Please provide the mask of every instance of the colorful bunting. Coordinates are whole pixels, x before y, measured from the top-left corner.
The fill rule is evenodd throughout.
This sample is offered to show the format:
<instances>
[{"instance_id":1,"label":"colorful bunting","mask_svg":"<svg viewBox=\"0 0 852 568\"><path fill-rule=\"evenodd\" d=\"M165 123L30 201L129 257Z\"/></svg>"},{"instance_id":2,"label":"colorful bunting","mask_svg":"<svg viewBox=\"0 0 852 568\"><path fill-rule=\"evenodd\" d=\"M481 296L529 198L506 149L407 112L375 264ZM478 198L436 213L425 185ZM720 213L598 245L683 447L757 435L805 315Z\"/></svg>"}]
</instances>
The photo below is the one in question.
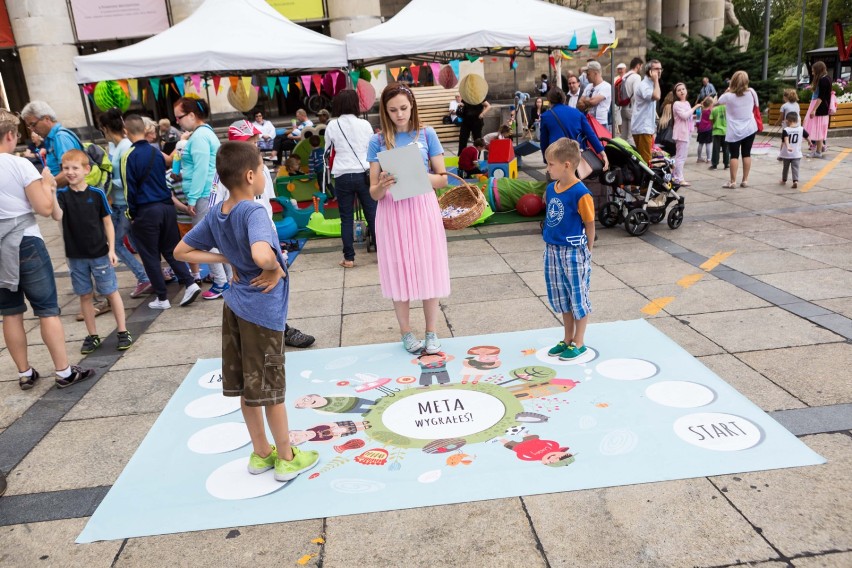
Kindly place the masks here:
<instances>
[{"instance_id":1,"label":"colorful bunting","mask_svg":"<svg viewBox=\"0 0 852 568\"><path fill-rule=\"evenodd\" d=\"M267 85L263 85L262 88L265 94L268 98L270 97L270 93L269 89Z\"/></svg>"},{"instance_id":2,"label":"colorful bunting","mask_svg":"<svg viewBox=\"0 0 852 568\"><path fill-rule=\"evenodd\" d=\"M354 88L357 84L358 81L360 77L360 71L356 69L354 70L350 70L348 73L349 78L353 87Z\"/></svg>"},{"instance_id":3,"label":"colorful bunting","mask_svg":"<svg viewBox=\"0 0 852 568\"><path fill-rule=\"evenodd\" d=\"M576 51L578 48L578 44L576 32L575 30L574 32L568 46L568 49L572 51Z\"/></svg>"},{"instance_id":4,"label":"colorful bunting","mask_svg":"<svg viewBox=\"0 0 852 568\"><path fill-rule=\"evenodd\" d=\"M417 84L418 82L419 77L420 67L416 66L417 65L412 65L410 68L410 72L414 83Z\"/></svg>"},{"instance_id":5,"label":"colorful bunting","mask_svg":"<svg viewBox=\"0 0 852 568\"><path fill-rule=\"evenodd\" d=\"M92 94L94 89L96 85L96 83L90 83L82 85L83 94L88 95Z\"/></svg>"},{"instance_id":6,"label":"colorful bunting","mask_svg":"<svg viewBox=\"0 0 852 568\"><path fill-rule=\"evenodd\" d=\"M554 68L556 67L556 63L555 58L551 55L548 57L550 66Z\"/></svg>"},{"instance_id":7,"label":"colorful bunting","mask_svg":"<svg viewBox=\"0 0 852 568\"><path fill-rule=\"evenodd\" d=\"M123 91L130 97L130 93L128 85L127 80L123 79L121 79L117 81L117 82Z\"/></svg>"},{"instance_id":8,"label":"colorful bunting","mask_svg":"<svg viewBox=\"0 0 852 568\"><path fill-rule=\"evenodd\" d=\"M516 70L518 66L518 63L514 61L512 61L511 66L512 70Z\"/></svg>"},{"instance_id":9,"label":"colorful bunting","mask_svg":"<svg viewBox=\"0 0 852 568\"><path fill-rule=\"evenodd\" d=\"M169 91L171 86L169 83L165 83L164 86L165 96L168 97L169 95Z\"/></svg>"},{"instance_id":10,"label":"colorful bunting","mask_svg":"<svg viewBox=\"0 0 852 568\"><path fill-rule=\"evenodd\" d=\"M310 94L310 88L311 76L309 75L302 75L301 78L301 83L305 91L305 94L308 95Z\"/></svg>"},{"instance_id":11,"label":"colorful bunting","mask_svg":"<svg viewBox=\"0 0 852 568\"><path fill-rule=\"evenodd\" d=\"M469 55L471 54L466 54L465 56L467 60L471 63L472 63L476 62L479 58L479 56Z\"/></svg>"},{"instance_id":12,"label":"colorful bunting","mask_svg":"<svg viewBox=\"0 0 852 568\"><path fill-rule=\"evenodd\" d=\"M398 76L400 72L400 68L398 67L394 67L389 69L389 71L394 81L396 81Z\"/></svg>"},{"instance_id":13,"label":"colorful bunting","mask_svg":"<svg viewBox=\"0 0 852 568\"><path fill-rule=\"evenodd\" d=\"M281 86L283 95L286 97L289 91L289 77L287 76L282 76L278 78L278 79Z\"/></svg>"},{"instance_id":14,"label":"colorful bunting","mask_svg":"<svg viewBox=\"0 0 852 568\"><path fill-rule=\"evenodd\" d=\"M128 79L127 82L130 93L132 99L138 99L139 95L138 79Z\"/></svg>"},{"instance_id":15,"label":"colorful bunting","mask_svg":"<svg viewBox=\"0 0 852 568\"><path fill-rule=\"evenodd\" d=\"M192 74L190 75L191 81L197 93L201 94L201 78L200 74Z\"/></svg>"},{"instance_id":16,"label":"colorful bunting","mask_svg":"<svg viewBox=\"0 0 852 568\"><path fill-rule=\"evenodd\" d=\"M276 78L267 76L266 80L267 84L267 95L272 98L275 94L276 84Z\"/></svg>"},{"instance_id":17,"label":"colorful bunting","mask_svg":"<svg viewBox=\"0 0 852 568\"><path fill-rule=\"evenodd\" d=\"M214 94L218 95L220 87L221 77L222 76L214 75L213 74L212 78L214 90Z\"/></svg>"},{"instance_id":18,"label":"colorful bunting","mask_svg":"<svg viewBox=\"0 0 852 568\"><path fill-rule=\"evenodd\" d=\"M149 81L155 100L158 100L160 88L160 78L150 78Z\"/></svg>"},{"instance_id":19,"label":"colorful bunting","mask_svg":"<svg viewBox=\"0 0 852 568\"><path fill-rule=\"evenodd\" d=\"M598 48L598 42L595 29L593 30L591 35L591 39L588 45L589 49L593 49L593 50Z\"/></svg>"},{"instance_id":20,"label":"colorful bunting","mask_svg":"<svg viewBox=\"0 0 852 568\"><path fill-rule=\"evenodd\" d=\"M372 70L372 72L374 79L377 79L381 73L382 70L380 69L376 69Z\"/></svg>"},{"instance_id":21,"label":"colorful bunting","mask_svg":"<svg viewBox=\"0 0 852 568\"><path fill-rule=\"evenodd\" d=\"M252 77L250 76L242 76L240 79L241 82L245 93L249 93L252 86Z\"/></svg>"},{"instance_id":22,"label":"colorful bunting","mask_svg":"<svg viewBox=\"0 0 852 568\"><path fill-rule=\"evenodd\" d=\"M448 62L450 66L456 76L456 77L460 77L460 61L458 60L452 60Z\"/></svg>"},{"instance_id":23,"label":"colorful bunting","mask_svg":"<svg viewBox=\"0 0 852 568\"><path fill-rule=\"evenodd\" d=\"M528 36L530 49L531 52L535 52L537 49L537 47L532 38Z\"/></svg>"},{"instance_id":24,"label":"colorful bunting","mask_svg":"<svg viewBox=\"0 0 852 568\"><path fill-rule=\"evenodd\" d=\"M436 62L432 62L430 66L432 73L433 78L433 82L437 83L440 72L440 64Z\"/></svg>"},{"instance_id":25,"label":"colorful bunting","mask_svg":"<svg viewBox=\"0 0 852 568\"><path fill-rule=\"evenodd\" d=\"M239 78L235 76L230 76L228 78L232 92L236 92L237 86L239 82Z\"/></svg>"},{"instance_id":26,"label":"colorful bunting","mask_svg":"<svg viewBox=\"0 0 852 568\"><path fill-rule=\"evenodd\" d=\"M322 76L317 73L312 75L312 79L313 85L315 87L315 91L318 95L320 93L321 87Z\"/></svg>"},{"instance_id":27,"label":"colorful bunting","mask_svg":"<svg viewBox=\"0 0 852 568\"><path fill-rule=\"evenodd\" d=\"M181 97L183 97L185 93L185 78L183 75L179 75L173 77L174 84L178 92L180 93Z\"/></svg>"},{"instance_id":28,"label":"colorful bunting","mask_svg":"<svg viewBox=\"0 0 852 568\"><path fill-rule=\"evenodd\" d=\"M253 87L256 92L259 92L260 90L260 86L252 84L251 86Z\"/></svg>"}]
</instances>

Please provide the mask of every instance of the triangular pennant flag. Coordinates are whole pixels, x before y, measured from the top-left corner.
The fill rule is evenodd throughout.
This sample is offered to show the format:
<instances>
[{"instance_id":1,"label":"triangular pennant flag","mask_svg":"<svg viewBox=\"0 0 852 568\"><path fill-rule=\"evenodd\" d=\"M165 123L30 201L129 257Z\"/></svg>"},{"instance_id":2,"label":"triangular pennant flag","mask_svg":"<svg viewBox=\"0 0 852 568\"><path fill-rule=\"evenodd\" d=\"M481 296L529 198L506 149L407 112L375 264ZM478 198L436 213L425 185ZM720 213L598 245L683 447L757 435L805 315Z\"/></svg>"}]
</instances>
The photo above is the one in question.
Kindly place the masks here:
<instances>
[{"instance_id":1,"label":"triangular pennant flag","mask_svg":"<svg viewBox=\"0 0 852 568\"><path fill-rule=\"evenodd\" d=\"M260 86L252 84L252 89L253 87L255 91L258 92L260 91Z\"/></svg>"},{"instance_id":2,"label":"triangular pennant flag","mask_svg":"<svg viewBox=\"0 0 852 568\"><path fill-rule=\"evenodd\" d=\"M289 77L285 76L282 76L278 78L278 79L282 89L282 92L286 98L289 91Z\"/></svg>"},{"instance_id":3,"label":"triangular pennant flag","mask_svg":"<svg viewBox=\"0 0 852 568\"><path fill-rule=\"evenodd\" d=\"M429 64L432 72L433 80L433 82L437 84L440 72L440 64L435 62Z\"/></svg>"},{"instance_id":4,"label":"triangular pennant flag","mask_svg":"<svg viewBox=\"0 0 852 568\"><path fill-rule=\"evenodd\" d=\"M528 36L530 49L531 52L535 52L537 50L537 46L536 45L530 36Z\"/></svg>"},{"instance_id":5,"label":"triangular pennant flag","mask_svg":"<svg viewBox=\"0 0 852 568\"><path fill-rule=\"evenodd\" d=\"M185 93L185 77L182 75L178 75L173 78L175 86L182 98Z\"/></svg>"},{"instance_id":6,"label":"triangular pennant flag","mask_svg":"<svg viewBox=\"0 0 852 568\"><path fill-rule=\"evenodd\" d=\"M129 79L127 80L129 91L130 89L130 94L132 99L139 99L139 90L138 79Z\"/></svg>"},{"instance_id":7,"label":"triangular pennant flag","mask_svg":"<svg viewBox=\"0 0 852 568\"><path fill-rule=\"evenodd\" d=\"M160 84L161 79L157 78L150 78L149 81L155 100L158 100L159 96Z\"/></svg>"},{"instance_id":8,"label":"triangular pennant flag","mask_svg":"<svg viewBox=\"0 0 852 568\"><path fill-rule=\"evenodd\" d=\"M201 78L200 74L193 74L190 76L193 85L197 93L201 94Z\"/></svg>"},{"instance_id":9,"label":"triangular pennant flag","mask_svg":"<svg viewBox=\"0 0 852 568\"><path fill-rule=\"evenodd\" d=\"M252 85L252 77L250 76L242 76L240 79L243 88L245 93L249 93Z\"/></svg>"},{"instance_id":10,"label":"triangular pennant flag","mask_svg":"<svg viewBox=\"0 0 852 568\"><path fill-rule=\"evenodd\" d=\"M417 84L418 82L420 67L414 65L410 67L410 69L411 75L414 83Z\"/></svg>"},{"instance_id":11,"label":"triangular pennant flag","mask_svg":"<svg viewBox=\"0 0 852 568\"><path fill-rule=\"evenodd\" d=\"M393 67L395 68L390 68L389 71L394 80L395 82L400 72L400 68L398 67Z\"/></svg>"},{"instance_id":12,"label":"triangular pennant flag","mask_svg":"<svg viewBox=\"0 0 852 568\"><path fill-rule=\"evenodd\" d=\"M147 97L148 89L144 87L142 87L141 92L141 101L143 105L143 106L147 105Z\"/></svg>"},{"instance_id":13,"label":"triangular pennant flag","mask_svg":"<svg viewBox=\"0 0 852 568\"><path fill-rule=\"evenodd\" d=\"M576 51L578 47L578 45L576 31L574 31L574 32L568 46L568 49L572 51Z\"/></svg>"},{"instance_id":14,"label":"triangular pennant flag","mask_svg":"<svg viewBox=\"0 0 852 568\"><path fill-rule=\"evenodd\" d=\"M549 59L549 63L551 67L555 68L556 66L555 58L551 55L548 59Z\"/></svg>"},{"instance_id":15,"label":"triangular pennant flag","mask_svg":"<svg viewBox=\"0 0 852 568\"><path fill-rule=\"evenodd\" d=\"M458 60L452 60L448 62L450 66L457 78L460 76L460 61Z\"/></svg>"},{"instance_id":16,"label":"triangular pennant flag","mask_svg":"<svg viewBox=\"0 0 852 568\"><path fill-rule=\"evenodd\" d=\"M239 83L239 78L235 76L230 76L228 78L232 92L236 92L237 86Z\"/></svg>"},{"instance_id":17,"label":"triangular pennant flag","mask_svg":"<svg viewBox=\"0 0 852 568\"><path fill-rule=\"evenodd\" d=\"M599 50L596 55L596 58L599 58L605 54L609 47L610 46L605 46Z\"/></svg>"},{"instance_id":18,"label":"triangular pennant flag","mask_svg":"<svg viewBox=\"0 0 852 568\"><path fill-rule=\"evenodd\" d=\"M166 97L170 96L169 95L170 86L172 86L168 83L165 83L165 87L164 89Z\"/></svg>"},{"instance_id":19,"label":"triangular pennant flag","mask_svg":"<svg viewBox=\"0 0 852 568\"><path fill-rule=\"evenodd\" d=\"M309 75L302 75L301 78L301 83L305 91L306 95L310 95L310 88L311 76Z\"/></svg>"},{"instance_id":20,"label":"triangular pennant flag","mask_svg":"<svg viewBox=\"0 0 852 568\"><path fill-rule=\"evenodd\" d=\"M316 93L319 94L321 89L322 76L321 75L317 73L312 75L312 79L313 85L315 88Z\"/></svg>"},{"instance_id":21,"label":"triangular pennant flag","mask_svg":"<svg viewBox=\"0 0 852 568\"><path fill-rule=\"evenodd\" d=\"M130 93L128 85L127 80L123 79L121 79L117 81L117 82L123 91L130 97Z\"/></svg>"},{"instance_id":22,"label":"triangular pennant flag","mask_svg":"<svg viewBox=\"0 0 852 568\"><path fill-rule=\"evenodd\" d=\"M422 65L423 67L427 67L428 66L427 62L423 62Z\"/></svg>"},{"instance_id":23,"label":"triangular pennant flag","mask_svg":"<svg viewBox=\"0 0 852 568\"><path fill-rule=\"evenodd\" d=\"M348 76L350 80L353 87L354 88L357 84L358 81L360 77L360 71L356 69L355 70L351 70L348 72Z\"/></svg>"},{"instance_id":24,"label":"triangular pennant flag","mask_svg":"<svg viewBox=\"0 0 852 568\"><path fill-rule=\"evenodd\" d=\"M276 78L268 76L266 80L267 84L267 96L271 97L274 96L276 87Z\"/></svg>"},{"instance_id":25,"label":"triangular pennant flag","mask_svg":"<svg viewBox=\"0 0 852 568\"><path fill-rule=\"evenodd\" d=\"M268 86L264 85L262 88L267 97L271 96L270 95L270 92Z\"/></svg>"},{"instance_id":26,"label":"triangular pennant flag","mask_svg":"<svg viewBox=\"0 0 852 568\"><path fill-rule=\"evenodd\" d=\"M84 95L88 95L92 93L96 85L95 83L89 83L83 85L82 88Z\"/></svg>"},{"instance_id":27,"label":"triangular pennant flag","mask_svg":"<svg viewBox=\"0 0 852 568\"><path fill-rule=\"evenodd\" d=\"M591 35L591 39L588 45L589 49L597 49L598 47L598 41L596 36L596 32L597 31L593 30Z\"/></svg>"},{"instance_id":28,"label":"triangular pennant flag","mask_svg":"<svg viewBox=\"0 0 852 568\"><path fill-rule=\"evenodd\" d=\"M221 77L222 76L214 75L212 79L213 79L214 93L218 95L220 87Z\"/></svg>"},{"instance_id":29,"label":"triangular pennant flag","mask_svg":"<svg viewBox=\"0 0 852 568\"><path fill-rule=\"evenodd\" d=\"M617 36L616 38L613 42L609 47L609 49L613 49L613 50L617 48L619 40Z\"/></svg>"},{"instance_id":30,"label":"triangular pennant flag","mask_svg":"<svg viewBox=\"0 0 852 568\"><path fill-rule=\"evenodd\" d=\"M567 50L560 50L559 53L561 54L562 58L566 60L570 60L573 59L573 55L572 57Z\"/></svg>"},{"instance_id":31,"label":"triangular pennant flag","mask_svg":"<svg viewBox=\"0 0 852 568\"><path fill-rule=\"evenodd\" d=\"M381 69L375 69L371 71L374 78L375 79L377 79L381 73Z\"/></svg>"},{"instance_id":32,"label":"triangular pennant flag","mask_svg":"<svg viewBox=\"0 0 852 568\"><path fill-rule=\"evenodd\" d=\"M402 71L404 71L409 67L405 66L401 66L400 69Z\"/></svg>"},{"instance_id":33,"label":"triangular pennant flag","mask_svg":"<svg viewBox=\"0 0 852 568\"><path fill-rule=\"evenodd\" d=\"M465 56L468 61L472 63L477 61L479 58L479 56L469 55L471 54L466 54Z\"/></svg>"},{"instance_id":34,"label":"triangular pennant flag","mask_svg":"<svg viewBox=\"0 0 852 568\"><path fill-rule=\"evenodd\" d=\"M518 63L514 61L511 64L511 68L514 70L516 70L518 66Z\"/></svg>"}]
</instances>

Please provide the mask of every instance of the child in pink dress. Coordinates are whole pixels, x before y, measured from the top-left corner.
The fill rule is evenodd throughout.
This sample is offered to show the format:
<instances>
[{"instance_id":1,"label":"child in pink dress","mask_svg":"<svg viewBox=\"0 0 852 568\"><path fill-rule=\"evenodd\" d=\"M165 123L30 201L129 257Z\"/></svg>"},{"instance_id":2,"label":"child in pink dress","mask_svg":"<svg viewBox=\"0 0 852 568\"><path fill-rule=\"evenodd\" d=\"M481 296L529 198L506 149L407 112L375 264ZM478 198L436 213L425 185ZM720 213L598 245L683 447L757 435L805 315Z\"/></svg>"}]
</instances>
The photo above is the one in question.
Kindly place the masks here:
<instances>
[{"instance_id":1,"label":"child in pink dress","mask_svg":"<svg viewBox=\"0 0 852 568\"><path fill-rule=\"evenodd\" d=\"M443 149L433 128L420 126L415 98L407 87L398 83L391 83L383 90L380 101L380 115L382 134L375 134L368 145L367 160L370 164L370 194L378 203L376 215L376 234L379 274L382 295L393 300L404 348L411 353L418 353L422 350L430 354L439 353L440 347L436 332L439 309L439 298L449 296L450 284L446 237L436 194L430 193L396 201L393 196L395 180L391 174L382 171L377 158L378 152L411 144L418 144L433 188L437 189L446 186ZM425 319L425 341L420 341L412 331L410 323L410 304L411 300L422 300Z\"/></svg>"},{"instance_id":2,"label":"child in pink dress","mask_svg":"<svg viewBox=\"0 0 852 568\"><path fill-rule=\"evenodd\" d=\"M674 181L683 187L692 185L684 180L684 166L688 153L689 142L694 125L692 118L696 109L700 108L700 104L690 105L687 99L687 90L684 83L677 83L673 89L675 102L672 107L672 112L674 121L673 132L673 138L676 144L676 152L673 176Z\"/></svg>"}]
</instances>

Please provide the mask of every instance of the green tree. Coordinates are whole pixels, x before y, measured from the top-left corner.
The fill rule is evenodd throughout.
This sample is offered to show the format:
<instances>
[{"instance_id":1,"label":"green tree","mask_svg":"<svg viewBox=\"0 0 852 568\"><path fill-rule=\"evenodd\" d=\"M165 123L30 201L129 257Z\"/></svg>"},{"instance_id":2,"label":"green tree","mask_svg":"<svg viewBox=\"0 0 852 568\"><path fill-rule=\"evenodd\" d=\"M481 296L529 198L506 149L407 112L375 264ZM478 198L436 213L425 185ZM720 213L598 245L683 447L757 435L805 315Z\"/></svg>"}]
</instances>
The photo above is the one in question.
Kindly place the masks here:
<instances>
[{"instance_id":1,"label":"green tree","mask_svg":"<svg viewBox=\"0 0 852 568\"><path fill-rule=\"evenodd\" d=\"M774 27L770 37L770 56L781 66L795 65L801 24L801 0L798 0L797 6L778 28ZM804 54L809 50L816 48L818 43L819 22L822 0L806 0L805 20L803 39L803 63L806 58ZM825 38L825 47L833 47L837 45L833 26L833 22L838 21L842 22L847 21L852 13L852 0L829 0ZM852 28L847 25L846 32L846 40L848 44Z\"/></svg>"},{"instance_id":2,"label":"green tree","mask_svg":"<svg viewBox=\"0 0 852 568\"><path fill-rule=\"evenodd\" d=\"M678 82L686 83L690 100L694 100L701 87L701 78L707 76L721 94L726 88L725 80L730 78L736 70L744 70L749 74L750 86L756 90L763 105L769 102L770 97L779 91L781 84L773 79L761 81L763 58L763 50L750 50L742 53L735 44L738 37L738 29L732 26L726 26L717 38L713 39L701 36L693 37L682 35L681 39L673 39L650 30L646 33L651 44L647 53L647 59L659 59L664 69L661 81L664 96ZM779 68L771 62L768 77L775 77Z\"/></svg>"},{"instance_id":3,"label":"green tree","mask_svg":"<svg viewBox=\"0 0 852 568\"><path fill-rule=\"evenodd\" d=\"M763 45L762 40L764 32L764 24L766 0L733 0L735 13L740 22L741 26L751 34L750 47L756 43L759 49ZM801 0L771 0L770 25L770 30L774 30L783 25L791 14L797 14L801 7Z\"/></svg>"}]
</instances>

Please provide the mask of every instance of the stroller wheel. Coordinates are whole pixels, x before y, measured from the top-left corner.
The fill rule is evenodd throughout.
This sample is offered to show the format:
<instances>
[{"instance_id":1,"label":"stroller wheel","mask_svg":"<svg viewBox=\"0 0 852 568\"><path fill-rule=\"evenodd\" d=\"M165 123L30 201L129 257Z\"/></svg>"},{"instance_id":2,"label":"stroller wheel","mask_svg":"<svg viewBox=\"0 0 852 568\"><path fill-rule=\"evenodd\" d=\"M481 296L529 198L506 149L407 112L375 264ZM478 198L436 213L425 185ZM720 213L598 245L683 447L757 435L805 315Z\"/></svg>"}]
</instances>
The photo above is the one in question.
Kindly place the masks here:
<instances>
[{"instance_id":1,"label":"stroller wheel","mask_svg":"<svg viewBox=\"0 0 852 568\"><path fill-rule=\"evenodd\" d=\"M675 205L669 212L667 222L670 229L674 230L678 228L682 224L684 213L684 205Z\"/></svg>"},{"instance_id":2,"label":"stroller wheel","mask_svg":"<svg viewBox=\"0 0 852 568\"><path fill-rule=\"evenodd\" d=\"M650 221L651 223L656 224L660 223L666 216L666 210L663 206L663 208L653 209L648 210Z\"/></svg>"},{"instance_id":3,"label":"stroller wheel","mask_svg":"<svg viewBox=\"0 0 852 568\"><path fill-rule=\"evenodd\" d=\"M615 170L609 170L603 174L603 183L611 186L616 185L617 178Z\"/></svg>"},{"instance_id":4,"label":"stroller wheel","mask_svg":"<svg viewBox=\"0 0 852 568\"><path fill-rule=\"evenodd\" d=\"M625 228L630 235L635 236L640 236L646 232L650 226L650 218L648 212L642 209L633 209L627 216L624 221Z\"/></svg>"},{"instance_id":5,"label":"stroller wheel","mask_svg":"<svg viewBox=\"0 0 852 568\"><path fill-rule=\"evenodd\" d=\"M599 220L603 226L609 228L613 227L621 221L621 206L615 202L610 201L604 204L599 210L598 215Z\"/></svg>"}]
</instances>

